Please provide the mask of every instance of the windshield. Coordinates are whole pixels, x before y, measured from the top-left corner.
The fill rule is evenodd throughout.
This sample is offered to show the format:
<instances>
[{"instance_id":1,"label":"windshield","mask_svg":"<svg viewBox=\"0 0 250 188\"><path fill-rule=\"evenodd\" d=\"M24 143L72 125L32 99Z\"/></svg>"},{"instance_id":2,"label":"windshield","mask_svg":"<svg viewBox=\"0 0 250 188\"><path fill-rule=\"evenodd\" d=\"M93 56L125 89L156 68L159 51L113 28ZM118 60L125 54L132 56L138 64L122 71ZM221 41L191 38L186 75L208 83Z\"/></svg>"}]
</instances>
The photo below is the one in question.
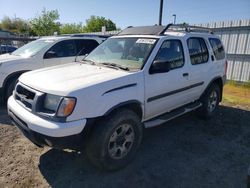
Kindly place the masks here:
<instances>
[{"instance_id":1,"label":"windshield","mask_svg":"<svg viewBox=\"0 0 250 188\"><path fill-rule=\"evenodd\" d=\"M25 57L29 57L34 55L42 49L51 43L55 41L51 40L36 40L34 41L33 41L23 46L16 50L12 53L13 55Z\"/></svg>"},{"instance_id":2,"label":"windshield","mask_svg":"<svg viewBox=\"0 0 250 188\"><path fill-rule=\"evenodd\" d=\"M108 39L100 45L85 58L84 60L89 61L95 64L102 64L104 65L121 67L125 70L140 70L143 65L144 64L154 45L157 39L148 38L130 37L128 38L112 38Z\"/></svg>"}]
</instances>

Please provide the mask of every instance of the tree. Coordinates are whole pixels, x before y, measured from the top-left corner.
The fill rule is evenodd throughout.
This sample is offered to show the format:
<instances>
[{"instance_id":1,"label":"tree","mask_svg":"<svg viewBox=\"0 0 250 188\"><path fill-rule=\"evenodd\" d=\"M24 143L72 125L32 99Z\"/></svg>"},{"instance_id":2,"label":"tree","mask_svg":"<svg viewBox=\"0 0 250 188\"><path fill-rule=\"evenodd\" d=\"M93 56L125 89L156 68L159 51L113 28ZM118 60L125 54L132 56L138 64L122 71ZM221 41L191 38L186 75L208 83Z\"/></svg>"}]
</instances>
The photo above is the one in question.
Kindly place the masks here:
<instances>
[{"instance_id":1,"label":"tree","mask_svg":"<svg viewBox=\"0 0 250 188\"><path fill-rule=\"evenodd\" d=\"M102 26L106 26L106 30L109 31L116 30L117 28L116 29L116 24L109 19L105 19L104 17L95 16L91 16L89 20L88 18L86 21L86 25L84 29L85 32L100 32L102 30Z\"/></svg>"},{"instance_id":2,"label":"tree","mask_svg":"<svg viewBox=\"0 0 250 188\"><path fill-rule=\"evenodd\" d=\"M60 34L69 34L80 33L84 32L84 25L83 27L82 23L77 24L75 23L71 24L65 24L61 25L60 30Z\"/></svg>"},{"instance_id":3,"label":"tree","mask_svg":"<svg viewBox=\"0 0 250 188\"><path fill-rule=\"evenodd\" d=\"M60 29L60 24L59 22L55 22L59 19L59 14L57 10L46 11L44 8L41 14L30 21L31 28L32 30L36 35L43 36L53 35L55 31L59 33Z\"/></svg>"},{"instance_id":4,"label":"tree","mask_svg":"<svg viewBox=\"0 0 250 188\"><path fill-rule=\"evenodd\" d=\"M6 16L2 19L1 24L1 29L11 31L9 32L20 33L18 34L23 33L30 33L30 27L28 22L20 18L15 18L11 19L10 17Z\"/></svg>"}]
</instances>

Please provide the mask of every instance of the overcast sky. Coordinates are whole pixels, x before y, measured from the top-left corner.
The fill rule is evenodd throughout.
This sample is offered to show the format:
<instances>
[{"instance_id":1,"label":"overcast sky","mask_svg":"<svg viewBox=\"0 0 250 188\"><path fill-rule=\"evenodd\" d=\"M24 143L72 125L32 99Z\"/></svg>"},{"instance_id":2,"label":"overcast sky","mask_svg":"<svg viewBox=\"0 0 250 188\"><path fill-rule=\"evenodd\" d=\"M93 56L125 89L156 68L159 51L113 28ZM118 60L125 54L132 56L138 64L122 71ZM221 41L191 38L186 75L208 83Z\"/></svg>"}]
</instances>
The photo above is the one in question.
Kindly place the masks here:
<instances>
[{"instance_id":1,"label":"overcast sky","mask_svg":"<svg viewBox=\"0 0 250 188\"><path fill-rule=\"evenodd\" d=\"M83 22L92 15L103 16L110 19L116 23L118 27L123 28L128 26L151 25L158 23L159 5L160 0L84 0L72 0L70 1L54 0L0 0L0 18L1 20L4 16L17 17L29 19L39 14L44 7L48 10L58 9L61 23ZM164 0L163 24L171 23L173 19L172 15L177 14L177 22L181 23L185 22L190 24L197 23L204 23L216 21L221 21L245 19L250 19L250 0Z\"/></svg>"}]
</instances>

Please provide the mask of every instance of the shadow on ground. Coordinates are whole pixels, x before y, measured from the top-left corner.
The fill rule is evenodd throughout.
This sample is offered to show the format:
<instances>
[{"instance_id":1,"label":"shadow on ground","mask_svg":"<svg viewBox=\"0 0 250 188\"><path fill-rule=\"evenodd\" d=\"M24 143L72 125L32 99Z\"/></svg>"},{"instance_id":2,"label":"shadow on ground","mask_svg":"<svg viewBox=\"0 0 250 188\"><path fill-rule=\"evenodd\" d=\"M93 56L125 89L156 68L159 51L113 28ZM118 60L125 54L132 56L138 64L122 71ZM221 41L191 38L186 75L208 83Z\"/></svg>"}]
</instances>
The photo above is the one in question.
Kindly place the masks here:
<instances>
[{"instance_id":1,"label":"shadow on ground","mask_svg":"<svg viewBox=\"0 0 250 188\"><path fill-rule=\"evenodd\" d=\"M11 122L11 121L8 116L7 113L6 105L2 104L0 104L0 124L7 124L12 125Z\"/></svg>"},{"instance_id":2,"label":"shadow on ground","mask_svg":"<svg viewBox=\"0 0 250 188\"><path fill-rule=\"evenodd\" d=\"M51 149L40 157L40 161L39 168L43 176L52 187L146 187L183 187L187 188L200 187L218 187L222 188L239 187L246 187L246 181L247 169L250 162L250 111L246 111L228 107L220 106L217 115L212 119L208 121L201 120L192 114L189 114L158 127L148 129L144 131L144 138L139 151L134 161L125 168L114 172L106 172L100 171L95 168L89 163L84 154L79 154L75 152L68 152Z\"/></svg>"}]
</instances>

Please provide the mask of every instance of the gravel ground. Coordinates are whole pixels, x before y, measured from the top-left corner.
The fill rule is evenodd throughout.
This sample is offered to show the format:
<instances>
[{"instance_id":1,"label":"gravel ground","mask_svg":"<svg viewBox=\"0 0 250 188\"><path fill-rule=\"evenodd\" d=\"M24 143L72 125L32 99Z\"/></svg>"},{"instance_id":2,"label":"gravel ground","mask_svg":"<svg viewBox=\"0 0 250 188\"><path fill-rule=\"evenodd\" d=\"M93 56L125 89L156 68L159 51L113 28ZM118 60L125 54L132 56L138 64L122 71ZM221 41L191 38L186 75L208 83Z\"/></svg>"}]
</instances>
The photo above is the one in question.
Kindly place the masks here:
<instances>
[{"instance_id":1,"label":"gravel ground","mask_svg":"<svg viewBox=\"0 0 250 188\"><path fill-rule=\"evenodd\" d=\"M240 188L246 187L246 178L248 166L250 165L250 111L226 106L220 106L217 115L212 119L208 121L201 120L193 114L188 114L158 127L148 129L144 131L144 139L139 151L134 161L125 168L114 172L105 172L95 169L87 160L84 154L68 151L61 151L48 148L38 148L26 139L15 127L11 125L6 114L6 109L0 107L0 187L106 187L110 188L115 187L149 187L192 188L197 187L212 188Z\"/></svg>"}]
</instances>

